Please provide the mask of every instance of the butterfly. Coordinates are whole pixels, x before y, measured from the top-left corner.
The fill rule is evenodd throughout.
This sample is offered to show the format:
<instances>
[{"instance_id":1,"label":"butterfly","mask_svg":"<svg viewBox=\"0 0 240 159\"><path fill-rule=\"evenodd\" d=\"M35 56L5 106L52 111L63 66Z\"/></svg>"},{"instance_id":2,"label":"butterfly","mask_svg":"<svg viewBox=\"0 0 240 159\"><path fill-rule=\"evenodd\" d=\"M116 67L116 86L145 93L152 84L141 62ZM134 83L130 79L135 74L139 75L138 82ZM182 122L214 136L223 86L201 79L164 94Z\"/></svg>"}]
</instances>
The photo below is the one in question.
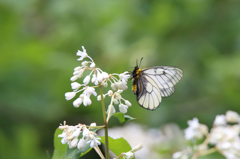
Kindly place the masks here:
<instances>
[{"instance_id":1,"label":"butterfly","mask_svg":"<svg viewBox=\"0 0 240 159\"><path fill-rule=\"evenodd\" d=\"M138 63L137 64L134 69L131 73L131 79L133 79L133 85L132 90L135 95L136 95L138 104L142 107L149 110L154 110L158 108L162 100L162 97L167 97L173 94L175 90L174 85L179 82L183 75L183 71L179 68L170 66L157 66L141 69L139 68ZM143 57L140 62L141 63Z\"/></svg>"}]
</instances>

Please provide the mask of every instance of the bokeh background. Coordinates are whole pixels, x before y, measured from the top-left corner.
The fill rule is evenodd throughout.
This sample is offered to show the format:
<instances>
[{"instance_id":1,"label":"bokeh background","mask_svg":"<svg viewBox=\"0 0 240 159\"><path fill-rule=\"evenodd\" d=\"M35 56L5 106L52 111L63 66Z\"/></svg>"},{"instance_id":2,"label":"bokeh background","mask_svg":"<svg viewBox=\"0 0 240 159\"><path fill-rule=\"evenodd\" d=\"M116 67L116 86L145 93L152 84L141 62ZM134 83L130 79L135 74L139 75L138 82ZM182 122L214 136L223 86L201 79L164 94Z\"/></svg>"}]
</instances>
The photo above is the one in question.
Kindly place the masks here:
<instances>
[{"instance_id":1,"label":"bokeh background","mask_svg":"<svg viewBox=\"0 0 240 159\"><path fill-rule=\"evenodd\" d=\"M82 0L0 0L0 148L0 159L39 159L51 157L53 152L53 135L56 128L65 120L70 124L97 122L98 125L103 124L100 103L93 98L93 105L86 107L74 108L71 101L66 101L64 97L65 92L71 91L70 80L74 67L81 65L77 60L76 54L77 50L81 50L81 46L85 46L88 53L96 62L96 66L109 73L121 73L125 71L131 71L136 64L136 59L144 57L141 66L146 67L158 65L167 65L180 67L184 72L183 78L176 86L176 92L170 98L164 98L159 108L155 111L149 111L137 106L136 98L129 89L122 94L134 105L128 110L128 115L138 118L133 122L145 125L146 129L161 128L170 123L177 123L181 129L187 128L187 120L197 117L201 123L211 126L216 115L223 114L229 109L240 113L240 5L240 1L198 0L153 0L149 1L139 0L90 0L86 1ZM125 126L114 119L110 122L110 126ZM86 158L97 158L93 150ZM214 158L224 158L218 155ZM130 80L127 85L131 88Z\"/></svg>"}]
</instances>

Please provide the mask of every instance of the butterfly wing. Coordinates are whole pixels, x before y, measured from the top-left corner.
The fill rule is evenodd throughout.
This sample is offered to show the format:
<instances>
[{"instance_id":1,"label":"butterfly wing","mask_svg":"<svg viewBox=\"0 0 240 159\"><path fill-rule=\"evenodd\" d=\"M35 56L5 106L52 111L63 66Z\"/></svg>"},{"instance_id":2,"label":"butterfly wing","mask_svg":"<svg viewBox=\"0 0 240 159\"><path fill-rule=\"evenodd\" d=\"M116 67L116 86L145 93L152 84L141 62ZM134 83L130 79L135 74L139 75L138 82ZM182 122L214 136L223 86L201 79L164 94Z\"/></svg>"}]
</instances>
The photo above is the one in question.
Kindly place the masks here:
<instances>
[{"instance_id":1,"label":"butterfly wing","mask_svg":"<svg viewBox=\"0 0 240 159\"><path fill-rule=\"evenodd\" d=\"M145 69L143 69L142 72L141 76L137 79L137 98L138 104L144 108L151 110L155 110L159 105L161 103L162 97L167 97L173 94L175 90L174 85L179 82L183 75L183 71L180 68L167 66L154 66L156 67L152 67Z\"/></svg>"}]
</instances>

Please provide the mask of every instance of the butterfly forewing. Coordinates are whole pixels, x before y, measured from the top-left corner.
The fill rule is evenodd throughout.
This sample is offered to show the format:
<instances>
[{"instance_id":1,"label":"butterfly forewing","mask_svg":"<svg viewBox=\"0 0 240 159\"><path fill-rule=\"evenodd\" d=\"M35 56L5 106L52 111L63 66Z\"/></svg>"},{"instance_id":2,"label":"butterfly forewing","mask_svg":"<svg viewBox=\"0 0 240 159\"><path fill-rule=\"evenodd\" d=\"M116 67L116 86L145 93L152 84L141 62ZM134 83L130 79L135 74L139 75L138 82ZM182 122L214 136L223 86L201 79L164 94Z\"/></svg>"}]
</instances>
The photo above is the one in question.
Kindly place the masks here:
<instances>
[{"instance_id":1,"label":"butterfly forewing","mask_svg":"<svg viewBox=\"0 0 240 159\"><path fill-rule=\"evenodd\" d=\"M147 69L142 69L141 74L137 80L137 96L138 104L144 108L152 110L155 110L159 105L161 103L162 97L167 97L173 94L175 90L174 85L181 79L183 75L183 71L180 69L176 67L164 66L154 66L156 67L145 68Z\"/></svg>"}]
</instances>

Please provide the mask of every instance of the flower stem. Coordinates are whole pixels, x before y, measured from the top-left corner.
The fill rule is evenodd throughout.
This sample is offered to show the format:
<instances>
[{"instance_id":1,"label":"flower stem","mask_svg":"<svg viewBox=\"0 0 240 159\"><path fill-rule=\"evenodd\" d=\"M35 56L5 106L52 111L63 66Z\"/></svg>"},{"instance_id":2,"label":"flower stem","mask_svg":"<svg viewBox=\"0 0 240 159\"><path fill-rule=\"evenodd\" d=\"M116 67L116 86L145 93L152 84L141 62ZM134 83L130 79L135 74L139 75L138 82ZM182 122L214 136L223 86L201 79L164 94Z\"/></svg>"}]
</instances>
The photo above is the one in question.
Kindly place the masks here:
<instances>
[{"instance_id":1,"label":"flower stem","mask_svg":"<svg viewBox=\"0 0 240 159\"><path fill-rule=\"evenodd\" d=\"M100 92L101 96L102 109L104 122L105 128L105 155L106 159L109 159L109 152L108 137L108 123L106 119L106 114L104 101L103 94L102 85L99 85Z\"/></svg>"}]
</instances>

